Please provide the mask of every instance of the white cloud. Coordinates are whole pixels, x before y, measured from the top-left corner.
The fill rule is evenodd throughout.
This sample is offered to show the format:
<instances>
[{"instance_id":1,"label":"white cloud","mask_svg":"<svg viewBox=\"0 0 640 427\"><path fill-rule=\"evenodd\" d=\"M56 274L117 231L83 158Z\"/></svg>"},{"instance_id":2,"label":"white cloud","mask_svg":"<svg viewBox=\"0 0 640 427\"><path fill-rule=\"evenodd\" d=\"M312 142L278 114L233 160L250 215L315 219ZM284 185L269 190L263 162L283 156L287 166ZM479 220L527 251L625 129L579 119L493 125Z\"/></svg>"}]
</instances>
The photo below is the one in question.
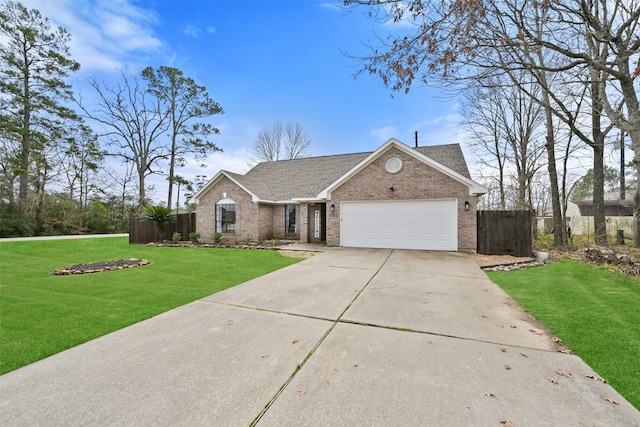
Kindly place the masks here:
<instances>
[{"instance_id":1,"label":"white cloud","mask_svg":"<svg viewBox=\"0 0 640 427\"><path fill-rule=\"evenodd\" d=\"M214 34L217 32L216 28L213 26L208 26L206 30L207 33Z\"/></svg>"},{"instance_id":2,"label":"white cloud","mask_svg":"<svg viewBox=\"0 0 640 427\"><path fill-rule=\"evenodd\" d=\"M385 126L385 127L374 129L370 131L370 135L374 138L379 141L385 142L391 138L397 135L397 130L395 126Z\"/></svg>"},{"instance_id":3,"label":"white cloud","mask_svg":"<svg viewBox=\"0 0 640 427\"><path fill-rule=\"evenodd\" d=\"M157 15L151 10L141 8L132 4L127 0L114 0L90 2L81 2L70 0L61 0L53 2L46 2L35 0L24 0L25 7L37 9L55 25L64 26L72 36L70 47L72 58L80 63L83 71L91 73L97 71L114 72L119 69L138 68L138 63L142 63L146 55L170 57L172 54L164 42L156 34L153 27L160 23Z\"/></svg>"},{"instance_id":4,"label":"white cloud","mask_svg":"<svg viewBox=\"0 0 640 427\"><path fill-rule=\"evenodd\" d=\"M331 2L323 2L319 4L320 9L325 9L333 11L343 12L345 10L341 2L335 0Z\"/></svg>"},{"instance_id":5,"label":"white cloud","mask_svg":"<svg viewBox=\"0 0 640 427\"><path fill-rule=\"evenodd\" d=\"M199 28L192 24L188 24L182 28L182 33L188 36L195 38L199 38L201 37L203 33L202 32Z\"/></svg>"}]
</instances>

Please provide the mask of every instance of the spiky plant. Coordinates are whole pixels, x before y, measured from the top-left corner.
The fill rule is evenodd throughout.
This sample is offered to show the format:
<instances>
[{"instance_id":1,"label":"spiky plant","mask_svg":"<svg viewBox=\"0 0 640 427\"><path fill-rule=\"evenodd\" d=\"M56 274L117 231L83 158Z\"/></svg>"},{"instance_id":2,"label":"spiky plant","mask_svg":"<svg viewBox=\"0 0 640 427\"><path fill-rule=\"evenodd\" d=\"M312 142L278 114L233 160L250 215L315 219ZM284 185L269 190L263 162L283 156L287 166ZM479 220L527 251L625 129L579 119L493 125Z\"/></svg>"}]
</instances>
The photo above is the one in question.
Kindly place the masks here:
<instances>
[{"instance_id":1,"label":"spiky plant","mask_svg":"<svg viewBox=\"0 0 640 427\"><path fill-rule=\"evenodd\" d=\"M154 222L159 235L161 241L163 241L165 237L164 228L165 224L171 223L176 221L176 216L173 214L171 209L164 206L150 206L145 208L141 216L142 220Z\"/></svg>"}]
</instances>

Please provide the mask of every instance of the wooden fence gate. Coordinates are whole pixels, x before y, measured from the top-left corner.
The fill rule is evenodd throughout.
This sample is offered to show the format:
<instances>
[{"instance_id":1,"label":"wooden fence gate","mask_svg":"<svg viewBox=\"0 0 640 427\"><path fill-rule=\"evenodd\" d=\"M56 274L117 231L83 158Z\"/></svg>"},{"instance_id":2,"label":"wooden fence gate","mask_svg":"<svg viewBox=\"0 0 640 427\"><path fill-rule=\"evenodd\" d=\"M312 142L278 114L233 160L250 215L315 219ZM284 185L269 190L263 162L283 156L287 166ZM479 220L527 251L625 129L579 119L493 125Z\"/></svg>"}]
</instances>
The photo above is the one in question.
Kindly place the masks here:
<instances>
[{"instance_id":1,"label":"wooden fence gate","mask_svg":"<svg viewBox=\"0 0 640 427\"><path fill-rule=\"evenodd\" d=\"M517 211L477 211L477 252L482 254L495 255L510 255L520 257L532 257L532 215L531 211L525 210Z\"/></svg>"},{"instance_id":2,"label":"wooden fence gate","mask_svg":"<svg viewBox=\"0 0 640 427\"><path fill-rule=\"evenodd\" d=\"M144 221L139 218L131 217L129 224L129 244L144 244L155 241L159 241L160 239L155 223L151 221ZM181 240L189 240L189 234L196 231L196 212L181 214L176 215L176 221L173 223L165 224L164 229L164 238L170 240L175 232L181 233Z\"/></svg>"}]
</instances>

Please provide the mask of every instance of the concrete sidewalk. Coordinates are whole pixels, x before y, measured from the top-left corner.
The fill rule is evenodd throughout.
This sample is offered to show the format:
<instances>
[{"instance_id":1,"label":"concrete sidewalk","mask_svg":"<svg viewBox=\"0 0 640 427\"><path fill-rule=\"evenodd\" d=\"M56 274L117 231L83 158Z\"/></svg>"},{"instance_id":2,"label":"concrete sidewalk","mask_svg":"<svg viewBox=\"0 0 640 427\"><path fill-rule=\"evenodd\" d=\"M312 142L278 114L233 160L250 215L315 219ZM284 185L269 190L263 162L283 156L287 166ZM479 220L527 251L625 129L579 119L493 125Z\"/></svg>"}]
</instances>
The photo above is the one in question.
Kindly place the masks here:
<instances>
[{"instance_id":1,"label":"concrete sidewalk","mask_svg":"<svg viewBox=\"0 0 640 427\"><path fill-rule=\"evenodd\" d=\"M608 385L586 376L593 372L579 357L556 351L557 345L464 254L411 251L334 248L301 262L79 346L0 377L0 424L4 426L43 425L245 425L272 426L292 425L335 426L372 425L457 425L500 426L503 419L517 426L580 425L640 426L640 413Z\"/></svg>"}]
</instances>

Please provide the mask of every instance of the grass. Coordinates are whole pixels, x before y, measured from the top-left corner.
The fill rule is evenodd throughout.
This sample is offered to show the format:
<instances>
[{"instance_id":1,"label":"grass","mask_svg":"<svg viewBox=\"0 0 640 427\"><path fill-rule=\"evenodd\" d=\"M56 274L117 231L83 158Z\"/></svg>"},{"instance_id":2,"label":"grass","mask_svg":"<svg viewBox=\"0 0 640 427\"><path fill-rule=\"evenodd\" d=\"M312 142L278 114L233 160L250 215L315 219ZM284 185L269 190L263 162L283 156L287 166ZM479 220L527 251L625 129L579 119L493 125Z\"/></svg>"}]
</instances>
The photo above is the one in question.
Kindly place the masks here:
<instances>
[{"instance_id":1,"label":"grass","mask_svg":"<svg viewBox=\"0 0 640 427\"><path fill-rule=\"evenodd\" d=\"M108 238L44 241L0 242L0 375L92 339L299 261L299 259L287 258L274 251L230 249L163 247L150 247L128 244L127 238ZM141 258L149 260L153 264L129 269L89 274L62 276L51 276L50 271L70 265L128 258Z\"/></svg>"},{"instance_id":2,"label":"grass","mask_svg":"<svg viewBox=\"0 0 640 427\"><path fill-rule=\"evenodd\" d=\"M540 320L575 353L603 377L636 408L640 409L640 364L637 359L640 352L640 279L611 272L604 268L569 260L552 261L547 266L508 272L490 272L489 277L530 313Z\"/></svg>"}]
</instances>

